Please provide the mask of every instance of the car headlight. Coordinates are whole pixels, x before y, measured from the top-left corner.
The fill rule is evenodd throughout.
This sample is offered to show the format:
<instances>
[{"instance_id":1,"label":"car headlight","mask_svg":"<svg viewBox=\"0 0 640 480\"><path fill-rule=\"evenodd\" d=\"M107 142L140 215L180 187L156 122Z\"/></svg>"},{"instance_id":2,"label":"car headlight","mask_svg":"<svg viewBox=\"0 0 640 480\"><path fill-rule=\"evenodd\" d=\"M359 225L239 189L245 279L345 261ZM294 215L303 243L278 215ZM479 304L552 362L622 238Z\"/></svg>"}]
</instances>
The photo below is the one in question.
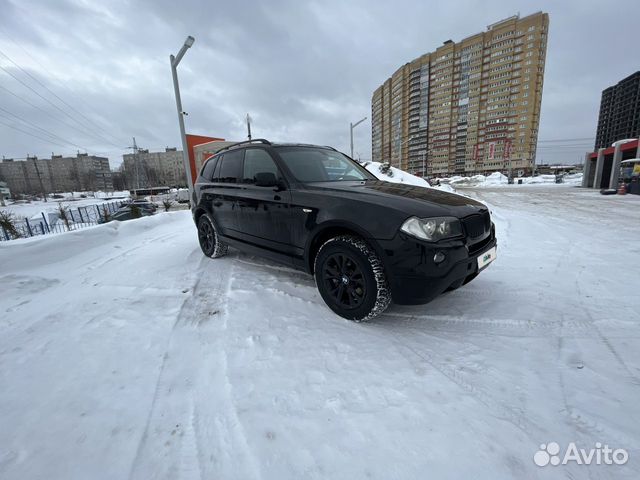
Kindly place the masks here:
<instances>
[{"instance_id":1,"label":"car headlight","mask_svg":"<svg viewBox=\"0 0 640 480\"><path fill-rule=\"evenodd\" d=\"M403 223L400 230L417 238L428 241L436 241L448 238L459 237L462 233L462 229L460 221L454 217L435 217L422 219L415 217L411 217Z\"/></svg>"}]
</instances>

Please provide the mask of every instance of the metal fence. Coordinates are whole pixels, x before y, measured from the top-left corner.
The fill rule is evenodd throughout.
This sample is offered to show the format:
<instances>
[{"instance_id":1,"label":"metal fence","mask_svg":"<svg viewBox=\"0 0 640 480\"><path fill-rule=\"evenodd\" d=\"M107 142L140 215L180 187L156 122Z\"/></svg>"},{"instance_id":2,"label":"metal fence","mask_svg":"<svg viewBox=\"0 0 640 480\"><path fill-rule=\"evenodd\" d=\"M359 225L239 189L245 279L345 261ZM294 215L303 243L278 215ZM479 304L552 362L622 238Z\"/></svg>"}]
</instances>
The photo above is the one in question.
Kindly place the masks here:
<instances>
[{"instance_id":1,"label":"metal fence","mask_svg":"<svg viewBox=\"0 0 640 480\"><path fill-rule=\"evenodd\" d=\"M17 218L14 225L16 232L13 233L7 230L4 226L0 226L0 241L7 241L19 238L24 238L55 233L60 233L77 230L102 223L111 215L117 212L119 208L128 203L127 201L116 201L73 208L66 208L67 222L57 216L57 211L52 213L49 217L43 212L39 218Z\"/></svg>"}]
</instances>

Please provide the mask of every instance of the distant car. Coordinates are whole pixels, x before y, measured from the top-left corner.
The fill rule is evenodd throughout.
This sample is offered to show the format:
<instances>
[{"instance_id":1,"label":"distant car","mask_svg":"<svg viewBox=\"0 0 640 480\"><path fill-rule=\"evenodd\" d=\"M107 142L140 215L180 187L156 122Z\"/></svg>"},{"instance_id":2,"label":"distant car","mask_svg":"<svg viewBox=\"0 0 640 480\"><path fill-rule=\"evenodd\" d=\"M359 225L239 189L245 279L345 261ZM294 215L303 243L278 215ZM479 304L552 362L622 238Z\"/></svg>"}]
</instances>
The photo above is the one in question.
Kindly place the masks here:
<instances>
[{"instance_id":1,"label":"distant car","mask_svg":"<svg viewBox=\"0 0 640 480\"><path fill-rule=\"evenodd\" d=\"M158 207L155 203L145 200L134 200L128 205L134 205L138 207L139 208L150 211L154 214L156 212Z\"/></svg>"},{"instance_id":2,"label":"distant car","mask_svg":"<svg viewBox=\"0 0 640 480\"><path fill-rule=\"evenodd\" d=\"M295 144L273 144L264 139L227 146L207 161L196 181L193 215L201 248L205 255L214 258L224 255L229 246L284 262L313 274L320 294L329 307L344 318L359 321L370 319L384 311L392 300L399 304L420 304L428 302L447 290L453 290L472 280L496 258L495 230L488 208L475 200L436 189L382 181L352 159L330 147Z\"/></svg>"},{"instance_id":3,"label":"distant car","mask_svg":"<svg viewBox=\"0 0 640 480\"><path fill-rule=\"evenodd\" d=\"M116 212L107 217L107 219L101 219L98 223L107 223L114 220L120 221L124 221L147 216L153 215L153 212L150 211L143 208L138 208L139 212L139 215L135 215L130 206L122 207Z\"/></svg>"}]
</instances>

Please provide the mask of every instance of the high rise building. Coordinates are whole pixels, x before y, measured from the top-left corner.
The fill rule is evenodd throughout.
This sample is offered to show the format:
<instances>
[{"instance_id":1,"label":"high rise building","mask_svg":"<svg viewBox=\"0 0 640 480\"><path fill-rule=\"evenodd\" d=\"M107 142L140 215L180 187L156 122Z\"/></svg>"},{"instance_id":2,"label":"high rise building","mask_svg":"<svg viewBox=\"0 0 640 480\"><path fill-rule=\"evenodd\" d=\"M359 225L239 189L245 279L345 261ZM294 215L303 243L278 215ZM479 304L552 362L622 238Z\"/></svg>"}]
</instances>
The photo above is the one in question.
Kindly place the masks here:
<instances>
[{"instance_id":1,"label":"high rise building","mask_svg":"<svg viewBox=\"0 0 640 480\"><path fill-rule=\"evenodd\" d=\"M37 194L59 192L113 190L112 177L108 158L79 153L74 157L64 157L60 155L54 155L49 159L40 159L34 156L23 160L3 159L0 163L0 180L5 181L13 194Z\"/></svg>"},{"instance_id":2,"label":"high rise building","mask_svg":"<svg viewBox=\"0 0 640 480\"><path fill-rule=\"evenodd\" d=\"M640 134L640 70L622 80L617 84L606 89L602 93L596 138L595 149L610 147L616 141L629 138L638 138Z\"/></svg>"},{"instance_id":3,"label":"high rise building","mask_svg":"<svg viewBox=\"0 0 640 480\"><path fill-rule=\"evenodd\" d=\"M372 94L372 156L374 161L385 162L419 175L470 174L497 171L529 171L535 161L548 31L548 14L540 12L525 17L513 16L488 26L487 31L470 36L456 43L449 39L433 53L427 53L402 66Z\"/></svg>"}]
</instances>

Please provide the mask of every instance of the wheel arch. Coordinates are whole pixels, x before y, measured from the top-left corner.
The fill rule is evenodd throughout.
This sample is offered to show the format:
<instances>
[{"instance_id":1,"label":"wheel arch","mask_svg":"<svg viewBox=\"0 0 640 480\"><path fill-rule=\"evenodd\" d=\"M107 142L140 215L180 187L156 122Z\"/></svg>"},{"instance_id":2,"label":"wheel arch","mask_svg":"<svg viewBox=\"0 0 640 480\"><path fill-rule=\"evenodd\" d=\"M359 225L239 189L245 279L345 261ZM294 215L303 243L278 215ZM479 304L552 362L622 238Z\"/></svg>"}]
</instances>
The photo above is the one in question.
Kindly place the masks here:
<instances>
[{"instance_id":1,"label":"wheel arch","mask_svg":"<svg viewBox=\"0 0 640 480\"><path fill-rule=\"evenodd\" d=\"M193 218L197 227L199 219L204 215L207 214L213 223L215 228L219 230L219 226L216 219L212 213L212 212L207 210L206 208L200 205L195 208L193 214Z\"/></svg>"},{"instance_id":2,"label":"wheel arch","mask_svg":"<svg viewBox=\"0 0 640 480\"><path fill-rule=\"evenodd\" d=\"M357 225L348 222L336 221L331 221L320 224L309 238L305 250L304 266L308 273L314 274L314 268L315 258L321 246L329 239L341 235L351 235L359 237L366 241L368 245L372 247L384 265L384 258L381 248L372 236L368 232Z\"/></svg>"}]
</instances>

